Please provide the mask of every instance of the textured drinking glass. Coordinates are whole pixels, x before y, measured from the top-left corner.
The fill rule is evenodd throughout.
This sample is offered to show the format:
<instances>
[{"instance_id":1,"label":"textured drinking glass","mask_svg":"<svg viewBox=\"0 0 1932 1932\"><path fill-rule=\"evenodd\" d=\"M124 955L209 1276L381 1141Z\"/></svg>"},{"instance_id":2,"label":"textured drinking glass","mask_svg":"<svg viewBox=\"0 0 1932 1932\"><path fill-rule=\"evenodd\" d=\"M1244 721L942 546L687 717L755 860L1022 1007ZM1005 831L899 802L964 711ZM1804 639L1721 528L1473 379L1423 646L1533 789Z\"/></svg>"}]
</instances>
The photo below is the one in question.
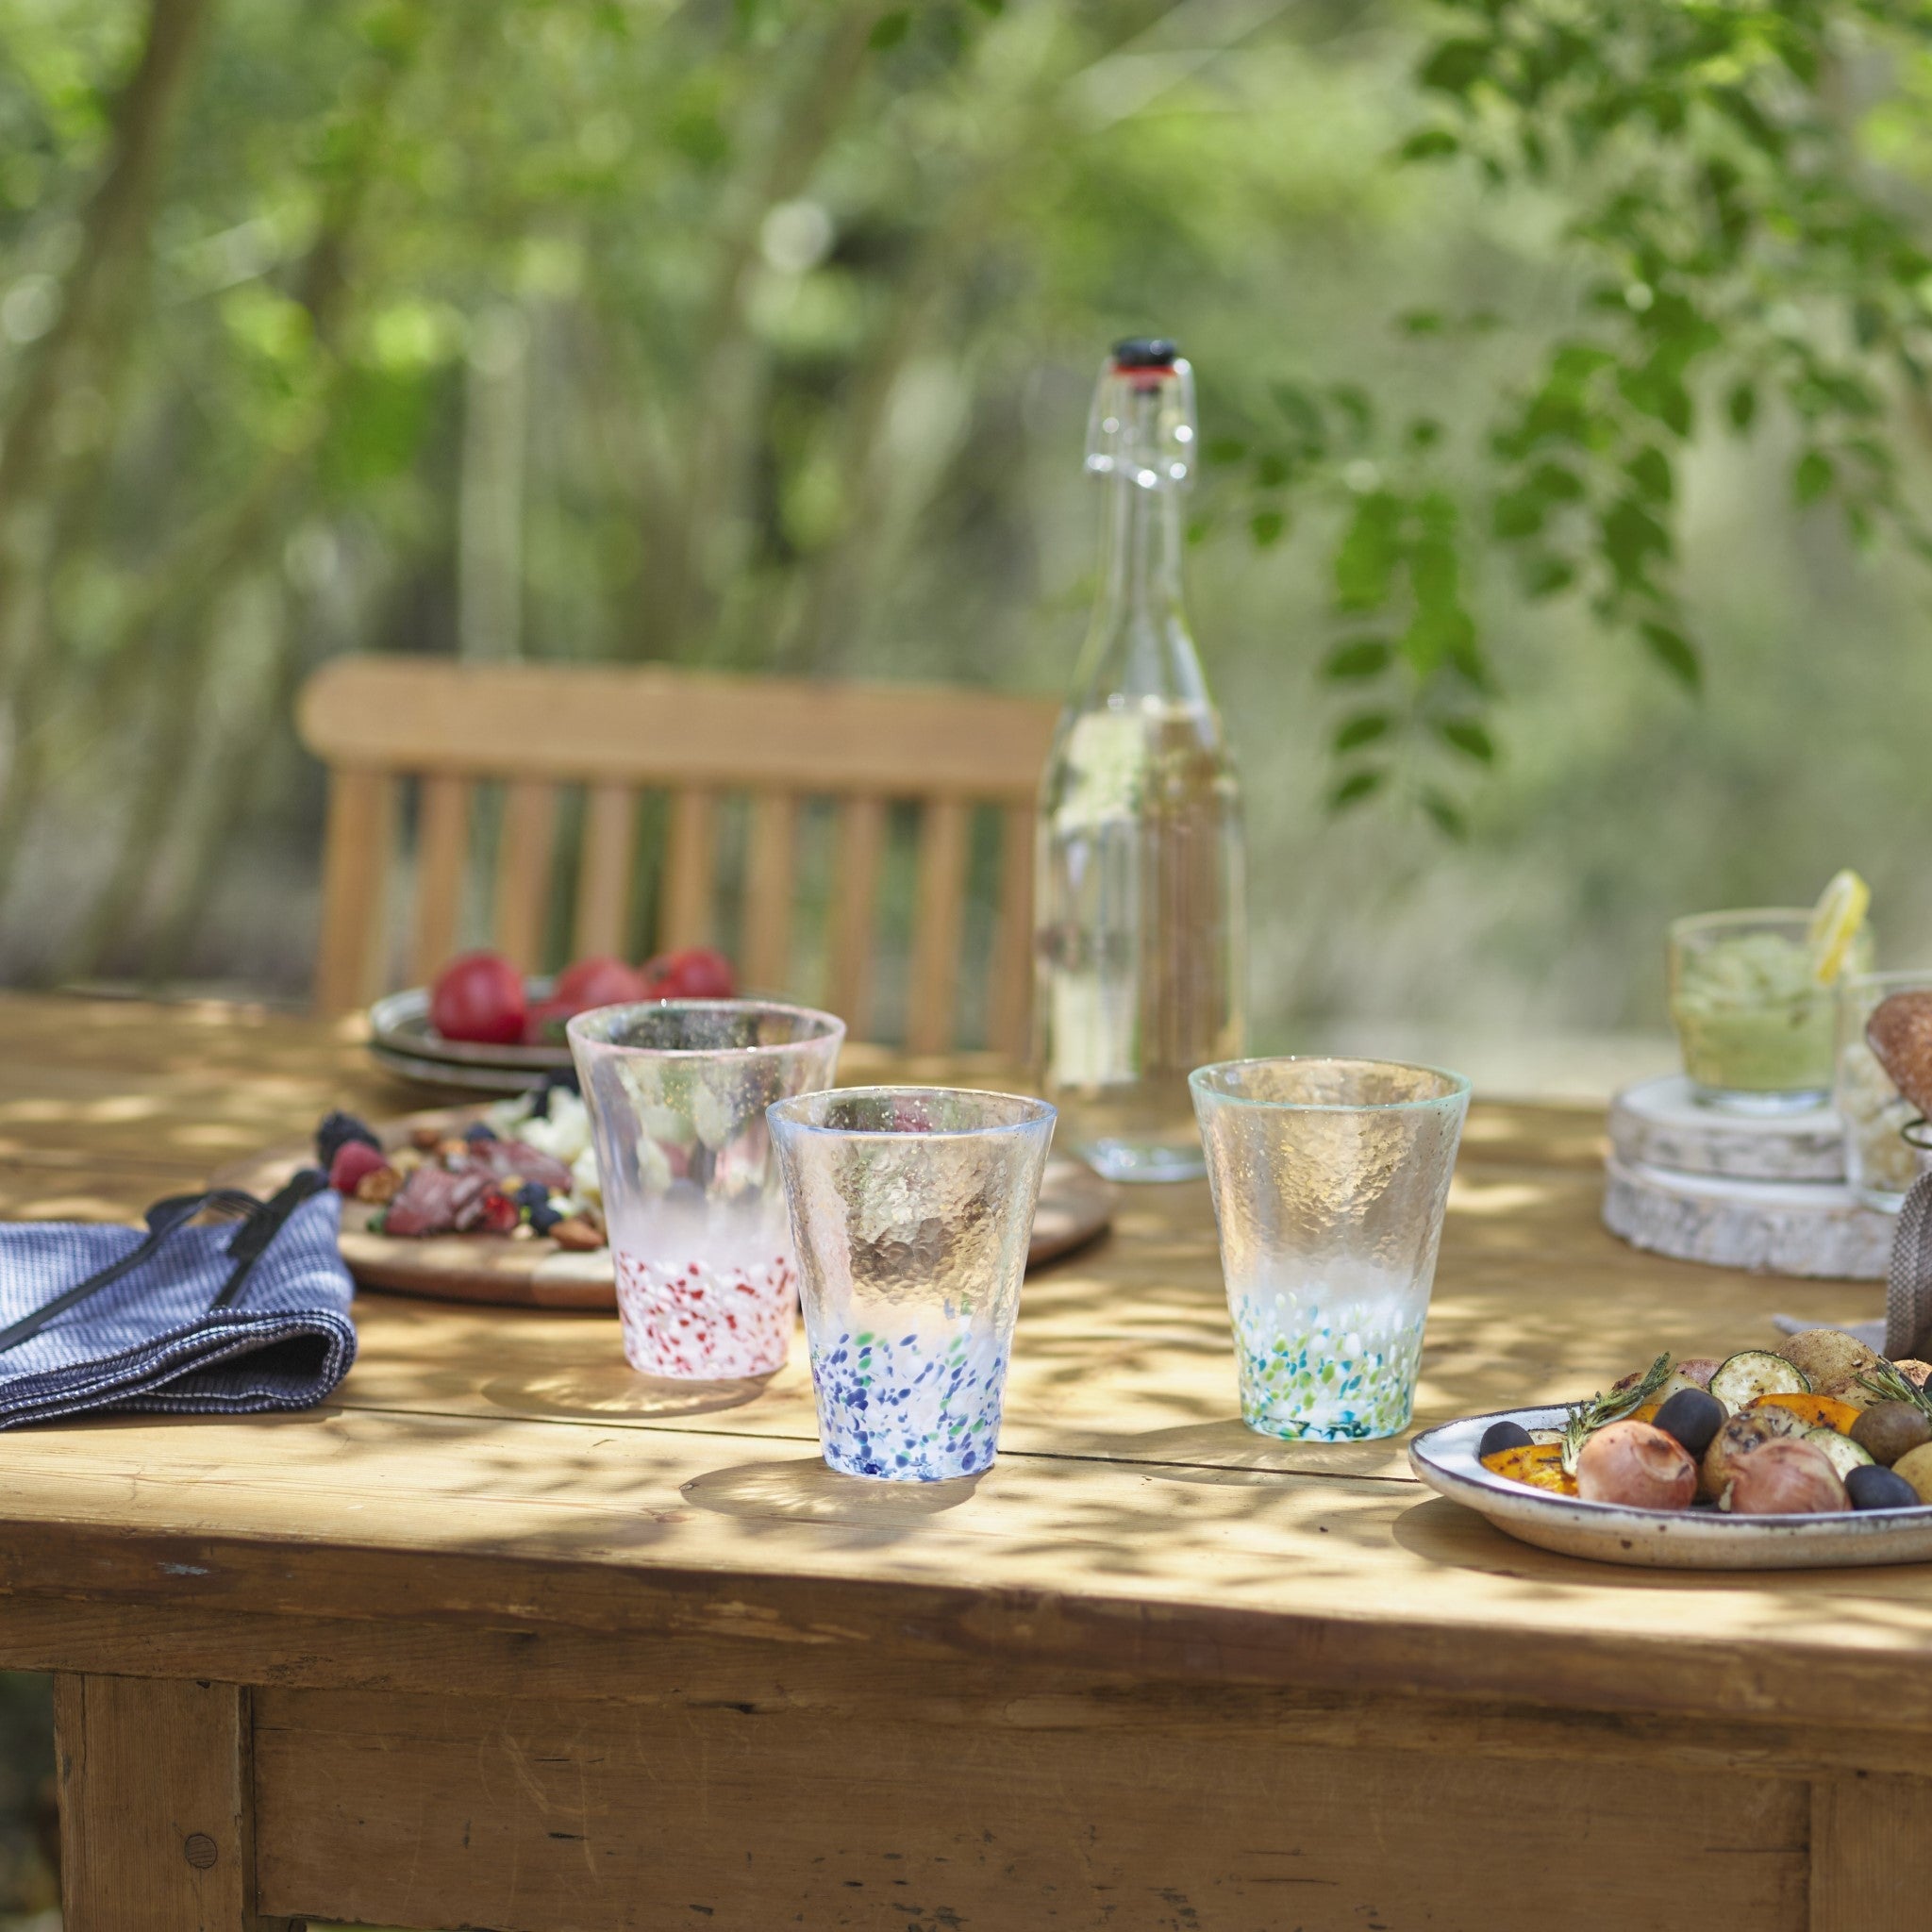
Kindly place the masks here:
<instances>
[{"instance_id":1,"label":"textured drinking glass","mask_svg":"<svg viewBox=\"0 0 1932 1932\"><path fill-rule=\"evenodd\" d=\"M1921 1119L1919 1108L1902 1096L1867 1042L1864 1031L1872 1014L1882 1002L1897 992L1932 992L1932 971L1844 974L1839 987L1837 1045L1833 1103L1842 1124L1847 1181L1862 1202L1884 1211L1898 1212L1914 1179L1932 1168L1932 1152L1906 1135Z\"/></svg>"},{"instance_id":2,"label":"textured drinking glass","mask_svg":"<svg viewBox=\"0 0 1932 1932\"><path fill-rule=\"evenodd\" d=\"M1392 1062L1335 1058L1276 1058L1229 1062L1194 1071L1190 1079L1204 1141L1237 1352L1242 1420L1257 1432L1280 1438L1343 1441L1392 1436L1408 1423L1449 1184L1468 1102L1469 1082L1458 1074Z\"/></svg>"},{"instance_id":3,"label":"textured drinking glass","mask_svg":"<svg viewBox=\"0 0 1932 1932\"><path fill-rule=\"evenodd\" d=\"M723 1000L662 1002L598 1008L572 1017L566 1028L594 1133L626 1360L640 1372L662 1376L724 1379L767 1374L784 1364L794 1322L797 1274L781 1181L772 1151L765 1111L774 1100L827 1088L834 1075L844 1024L829 1014L781 1004Z\"/></svg>"},{"instance_id":4,"label":"textured drinking glass","mask_svg":"<svg viewBox=\"0 0 1932 1932\"><path fill-rule=\"evenodd\" d=\"M1678 1035L1686 1073L1704 1103L1736 1113L1773 1114L1807 1109L1824 1102L1832 1088L1837 989L1814 976L1808 933L1812 913L1803 908L1757 908L1699 915L1674 921L1669 930L1670 1014ZM1871 965L1873 939L1868 925L1855 938L1845 970L1860 973Z\"/></svg>"},{"instance_id":5,"label":"textured drinking glass","mask_svg":"<svg viewBox=\"0 0 1932 1932\"><path fill-rule=\"evenodd\" d=\"M837 1472L895 1480L937 1481L981 1472L994 1457L1008 1364L1039 1188L1057 1112L1037 1099L940 1089L875 1088L801 1096L774 1106L769 1118L784 1176L801 1272L806 1327L824 1459Z\"/></svg>"}]
</instances>

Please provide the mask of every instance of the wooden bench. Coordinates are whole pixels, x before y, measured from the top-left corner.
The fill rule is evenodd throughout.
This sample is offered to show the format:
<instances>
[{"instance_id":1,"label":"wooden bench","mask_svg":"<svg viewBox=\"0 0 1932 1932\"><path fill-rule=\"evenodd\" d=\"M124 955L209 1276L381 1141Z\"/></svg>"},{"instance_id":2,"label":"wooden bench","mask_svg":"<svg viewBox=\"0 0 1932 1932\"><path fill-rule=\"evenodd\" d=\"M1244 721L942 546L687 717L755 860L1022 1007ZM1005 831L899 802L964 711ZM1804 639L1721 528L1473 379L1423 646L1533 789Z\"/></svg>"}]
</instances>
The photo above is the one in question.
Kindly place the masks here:
<instances>
[{"instance_id":1,"label":"wooden bench","mask_svg":"<svg viewBox=\"0 0 1932 1932\"><path fill-rule=\"evenodd\" d=\"M336 659L308 682L297 713L302 739L330 768L316 1002L325 1013L351 1009L407 977L425 981L464 943L466 890L490 814L478 807L500 793L487 927L492 944L527 972L545 968L561 867L576 866L568 951L625 954L641 879L652 886L656 950L718 940L721 823L734 796L749 798L736 961L747 988L824 1000L863 1038L877 1032L880 885L897 819L915 817L915 872L903 1037L913 1051L944 1051L958 1042L974 814L997 821L997 858L980 1014L987 1045L1013 1054L1025 1049L1031 974L1031 863L1035 799L1058 709L1050 701L961 690L739 678L649 666L464 665L446 660L369 657ZM824 971L805 975L795 964L804 814L819 800L829 808L833 844L823 910ZM397 945L391 917L412 821L413 862L405 942ZM641 851L641 808L654 793L667 800L659 855Z\"/></svg>"}]
</instances>

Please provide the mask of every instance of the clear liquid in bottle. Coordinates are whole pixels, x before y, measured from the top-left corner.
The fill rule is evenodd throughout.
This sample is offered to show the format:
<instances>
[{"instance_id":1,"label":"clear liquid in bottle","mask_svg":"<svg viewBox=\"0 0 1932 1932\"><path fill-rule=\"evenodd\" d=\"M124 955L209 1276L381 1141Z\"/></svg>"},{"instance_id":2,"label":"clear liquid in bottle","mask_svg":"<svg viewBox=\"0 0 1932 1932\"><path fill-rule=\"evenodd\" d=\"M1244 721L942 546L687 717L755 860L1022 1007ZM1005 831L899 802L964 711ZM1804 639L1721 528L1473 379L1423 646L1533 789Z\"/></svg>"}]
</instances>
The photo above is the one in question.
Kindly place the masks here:
<instances>
[{"instance_id":1,"label":"clear liquid in bottle","mask_svg":"<svg viewBox=\"0 0 1932 1932\"><path fill-rule=\"evenodd\" d=\"M1040 1049L1047 1091L1062 1110L1063 1139L1111 1179L1134 1181L1197 1177L1205 1169L1186 1076L1197 1065L1240 1055L1244 1039L1245 922L1242 834L1238 781L1186 623L1179 492L1192 468L1195 438L1188 367L1167 343L1123 342L1104 367L1089 441L1088 469L1106 479L1108 506L1102 588L1075 693L1063 715L1043 783L1040 818L1036 935Z\"/></svg>"}]
</instances>

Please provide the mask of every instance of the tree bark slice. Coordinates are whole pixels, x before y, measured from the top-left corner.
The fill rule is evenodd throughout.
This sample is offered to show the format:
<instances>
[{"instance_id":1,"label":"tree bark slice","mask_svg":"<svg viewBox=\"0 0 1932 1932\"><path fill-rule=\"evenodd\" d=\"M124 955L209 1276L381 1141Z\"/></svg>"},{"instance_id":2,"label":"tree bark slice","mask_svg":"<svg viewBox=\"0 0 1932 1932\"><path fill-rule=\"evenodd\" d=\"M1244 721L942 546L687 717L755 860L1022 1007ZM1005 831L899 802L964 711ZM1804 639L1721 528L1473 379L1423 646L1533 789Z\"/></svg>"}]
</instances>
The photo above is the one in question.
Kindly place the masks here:
<instances>
[{"instance_id":1,"label":"tree bark slice","mask_svg":"<svg viewBox=\"0 0 1932 1932\"><path fill-rule=\"evenodd\" d=\"M1785 1183L1676 1174L1611 1158L1602 1217L1607 1229L1640 1248L1681 1259L1775 1274L1878 1281L1887 1274L1893 1227L1892 1217L1864 1206L1844 1186L1810 1181Z\"/></svg>"},{"instance_id":2,"label":"tree bark slice","mask_svg":"<svg viewBox=\"0 0 1932 1932\"><path fill-rule=\"evenodd\" d=\"M1647 1165L1674 1173L1782 1182L1842 1183L1846 1175L1841 1118L1830 1108L1821 1107L1783 1117L1756 1117L1724 1112L1697 1102L1690 1080L1676 1075L1640 1083L1620 1092L1610 1105L1609 1130L1614 1157L1626 1165Z\"/></svg>"}]
</instances>

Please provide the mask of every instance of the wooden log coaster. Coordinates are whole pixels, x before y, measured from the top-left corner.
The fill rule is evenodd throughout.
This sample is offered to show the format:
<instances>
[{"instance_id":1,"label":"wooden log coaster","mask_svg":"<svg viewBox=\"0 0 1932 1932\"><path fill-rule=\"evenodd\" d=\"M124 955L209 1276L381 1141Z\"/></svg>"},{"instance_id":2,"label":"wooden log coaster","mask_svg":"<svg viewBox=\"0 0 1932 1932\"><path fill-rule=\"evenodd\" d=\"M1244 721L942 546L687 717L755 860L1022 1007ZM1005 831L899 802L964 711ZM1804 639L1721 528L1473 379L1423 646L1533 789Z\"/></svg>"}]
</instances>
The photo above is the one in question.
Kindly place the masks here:
<instances>
[{"instance_id":1,"label":"wooden log coaster","mask_svg":"<svg viewBox=\"0 0 1932 1932\"><path fill-rule=\"evenodd\" d=\"M1841 1120L1827 1105L1784 1115L1754 1116L1726 1112L1697 1101L1690 1080L1680 1074L1645 1081L1624 1090L1612 1100L1608 1128L1615 1158L1626 1166L1646 1166L1675 1173L1777 1182L1842 1183L1846 1177Z\"/></svg>"},{"instance_id":2,"label":"wooden log coaster","mask_svg":"<svg viewBox=\"0 0 1932 1932\"><path fill-rule=\"evenodd\" d=\"M1812 1180L1780 1182L1676 1173L1611 1157L1602 1219L1608 1229L1639 1248L1681 1259L1786 1275L1882 1281L1888 1273L1894 1217L1861 1204L1846 1186Z\"/></svg>"}]
</instances>

